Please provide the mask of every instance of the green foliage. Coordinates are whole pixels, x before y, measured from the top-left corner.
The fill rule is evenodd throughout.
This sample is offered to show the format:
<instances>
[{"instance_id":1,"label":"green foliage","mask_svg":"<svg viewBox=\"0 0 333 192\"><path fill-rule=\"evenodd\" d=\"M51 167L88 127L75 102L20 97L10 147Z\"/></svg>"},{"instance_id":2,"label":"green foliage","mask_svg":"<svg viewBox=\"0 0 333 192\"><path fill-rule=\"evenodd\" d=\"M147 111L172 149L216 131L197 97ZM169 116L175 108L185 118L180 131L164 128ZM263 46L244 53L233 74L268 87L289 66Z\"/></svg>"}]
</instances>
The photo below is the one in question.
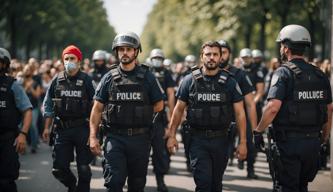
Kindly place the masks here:
<instances>
[{"instance_id":1,"label":"green foliage","mask_svg":"<svg viewBox=\"0 0 333 192\"><path fill-rule=\"evenodd\" d=\"M28 49L27 54L32 50L35 50L41 47L46 47L51 52L49 56L60 56L55 54L62 52L60 51L69 44L76 44L83 52L85 57L90 57L92 52L96 49L103 49L110 50L112 45L112 40L115 35L114 28L108 23L106 11L101 0L12 0L0 0L0 3L3 5L0 12L0 23L3 23L0 28L7 36L10 42L12 55L16 55L16 51L15 47Z\"/></svg>"},{"instance_id":2,"label":"green foliage","mask_svg":"<svg viewBox=\"0 0 333 192\"><path fill-rule=\"evenodd\" d=\"M322 31L329 30L322 25L324 21L320 21L320 10L324 7L323 2L329 6L328 1L312 0L240 0L236 1L224 0L158 0L149 16L141 37L144 50L144 57L149 55L149 51L157 47L162 49L166 55L174 60L182 61L187 54L199 55L200 47L203 42L210 40L216 40L223 39L229 41L234 51L233 55L238 56L238 50L246 46L252 49L260 48L270 52L270 56L277 56L277 47L275 40L282 26L289 24L301 24L308 28L310 32L315 31L313 35L314 42L320 42ZM312 24L315 20L315 25Z\"/></svg>"}]
</instances>

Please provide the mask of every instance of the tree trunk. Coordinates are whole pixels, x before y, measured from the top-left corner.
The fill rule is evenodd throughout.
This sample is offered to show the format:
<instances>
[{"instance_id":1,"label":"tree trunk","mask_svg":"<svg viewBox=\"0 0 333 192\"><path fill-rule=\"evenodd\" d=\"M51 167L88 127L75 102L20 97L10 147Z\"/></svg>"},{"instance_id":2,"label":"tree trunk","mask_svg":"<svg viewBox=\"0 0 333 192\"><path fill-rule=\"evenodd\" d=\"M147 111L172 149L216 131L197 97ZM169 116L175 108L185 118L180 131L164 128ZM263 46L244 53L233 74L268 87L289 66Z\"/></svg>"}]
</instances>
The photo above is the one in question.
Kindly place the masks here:
<instances>
[{"instance_id":1,"label":"tree trunk","mask_svg":"<svg viewBox=\"0 0 333 192\"><path fill-rule=\"evenodd\" d=\"M312 13L308 12L309 26L309 31L311 38L311 47L309 49L309 61L312 61L315 55L314 56L314 51L316 43L315 35L316 31L316 28L314 19L312 15L316 13Z\"/></svg>"},{"instance_id":2,"label":"tree trunk","mask_svg":"<svg viewBox=\"0 0 333 192\"><path fill-rule=\"evenodd\" d=\"M17 33L16 21L16 17L15 12L11 12L13 13L10 13L9 19L10 25L10 50L12 58L16 58L17 46L17 38L16 31Z\"/></svg>"},{"instance_id":3,"label":"tree trunk","mask_svg":"<svg viewBox=\"0 0 333 192\"><path fill-rule=\"evenodd\" d=\"M246 48L250 48L251 43L252 31L252 25L250 24L246 24L245 31L245 46Z\"/></svg>"}]
</instances>

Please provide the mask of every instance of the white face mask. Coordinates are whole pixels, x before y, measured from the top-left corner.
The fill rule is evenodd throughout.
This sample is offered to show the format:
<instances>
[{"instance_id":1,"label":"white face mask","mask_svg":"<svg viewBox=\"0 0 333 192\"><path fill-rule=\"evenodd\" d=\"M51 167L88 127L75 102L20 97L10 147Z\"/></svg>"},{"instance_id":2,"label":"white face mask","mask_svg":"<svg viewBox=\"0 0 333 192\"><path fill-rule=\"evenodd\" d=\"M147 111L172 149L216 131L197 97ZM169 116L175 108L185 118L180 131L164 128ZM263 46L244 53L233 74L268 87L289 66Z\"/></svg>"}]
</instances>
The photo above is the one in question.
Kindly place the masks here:
<instances>
[{"instance_id":1,"label":"white face mask","mask_svg":"<svg viewBox=\"0 0 333 192\"><path fill-rule=\"evenodd\" d=\"M162 67L163 63L163 60L155 58L154 57L151 61L153 67L159 68Z\"/></svg>"},{"instance_id":2,"label":"white face mask","mask_svg":"<svg viewBox=\"0 0 333 192\"><path fill-rule=\"evenodd\" d=\"M73 70L77 69L77 65L73 62L67 61L64 62L65 71L68 72L75 71Z\"/></svg>"}]
</instances>

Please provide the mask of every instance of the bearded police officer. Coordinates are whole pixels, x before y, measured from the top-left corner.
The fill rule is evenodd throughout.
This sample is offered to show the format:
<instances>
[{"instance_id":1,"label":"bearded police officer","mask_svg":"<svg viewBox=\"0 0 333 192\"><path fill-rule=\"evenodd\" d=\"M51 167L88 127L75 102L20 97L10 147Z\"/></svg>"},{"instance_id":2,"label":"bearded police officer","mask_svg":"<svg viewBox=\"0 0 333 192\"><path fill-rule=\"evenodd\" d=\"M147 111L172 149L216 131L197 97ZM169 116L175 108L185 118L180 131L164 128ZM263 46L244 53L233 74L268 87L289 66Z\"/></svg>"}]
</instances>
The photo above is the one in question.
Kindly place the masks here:
<instances>
[{"instance_id":1,"label":"bearded police officer","mask_svg":"<svg viewBox=\"0 0 333 192\"><path fill-rule=\"evenodd\" d=\"M265 65L264 60L264 56L261 50L257 49L253 49L251 53L253 58L253 63L256 69L256 71L262 71L263 73L264 78L267 75L268 71L267 67Z\"/></svg>"},{"instance_id":2,"label":"bearded police officer","mask_svg":"<svg viewBox=\"0 0 333 192\"><path fill-rule=\"evenodd\" d=\"M163 63L165 57L163 51L160 49L153 49L150 54L151 64L152 68L150 69L158 80L167 96L165 103L165 108L159 115L159 117L154 125L154 130L153 134L152 147L153 151L152 160L153 165L157 183L157 191L167 192L168 190L164 182L164 175L168 172L169 168L170 160L169 154L166 147L165 136L165 128L167 128L168 123L175 105L175 93L174 88L176 85L171 75L170 71L164 68Z\"/></svg>"},{"instance_id":3,"label":"bearded police officer","mask_svg":"<svg viewBox=\"0 0 333 192\"><path fill-rule=\"evenodd\" d=\"M280 159L282 163L282 168L278 170L277 181L281 186L283 192L294 192L299 191L304 192L308 191L307 187L308 183L312 181L316 175L318 168L320 145L328 140L332 117L332 104L331 89L329 81L321 71L316 67L306 62L303 55L305 48L311 44L311 40L310 35L307 29L299 25L286 25L280 32L276 41L281 45L280 52L283 63L282 67L277 69L272 78L271 85L267 99L268 103L264 110L262 118L254 132L256 145L258 147L263 145L262 133L269 124L273 122L273 131L280 154Z\"/></svg>"},{"instance_id":4,"label":"bearded police officer","mask_svg":"<svg viewBox=\"0 0 333 192\"><path fill-rule=\"evenodd\" d=\"M151 141L150 130L154 116L152 112L159 112L163 110L163 91L155 77L149 70L148 66L137 64L137 57L141 49L141 44L138 36L132 32L118 34L113 41L112 49L120 61L120 65L115 65L111 67L110 72L105 75L97 88L94 98L95 100L90 119L90 149L95 154L101 154L99 142L96 136L100 124L103 110L103 120L105 123L106 138L104 142L104 155L103 170L105 181L105 185L109 192L113 191L118 192L122 191L127 177L128 191L133 192L143 192L145 186L150 150Z\"/></svg>"},{"instance_id":5,"label":"bearded police officer","mask_svg":"<svg viewBox=\"0 0 333 192\"><path fill-rule=\"evenodd\" d=\"M109 70L106 65L107 65L107 59L106 52L102 50L96 50L93 54L92 58L93 64L93 70L88 74L92 77L95 88L98 84L102 78Z\"/></svg>"},{"instance_id":6,"label":"bearded police officer","mask_svg":"<svg viewBox=\"0 0 333 192\"><path fill-rule=\"evenodd\" d=\"M246 145L245 114L243 106L243 97L240 89L237 83L227 71L221 70L219 68L221 57L221 47L219 43L214 41L210 41L203 44L201 48L201 60L203 63L203 67L192 67L192 73L186 76L180 86L177 95L178 100L171 118L169 139L167 145L170 153L175 153L174 148L178 148L178 143L176 137L176 130L181 121L184 110L187 106L187 120L190 126L191 132L191 140L189 146L189 150L192 170L196 187L195 191L222 191L222 179L228 160L228 140L227 135L228 129L232 120L232 115L234 111L239 130L240 142L238 150L238 157L243 160L246 156Z\"/></svg>"},{"instance_id":7,"label":"bearded police officer","mask_svg":"<svg viewBox=\"0 0 333 192\"><path fill-rule=\"evenodd\" d=\"M247 160L248 164L247 168L248 172L247 178L256 178L256 175L254 173L254 150L255 150L252 139L251 134L252 130L257 127L257 123L256 106L254 100L254 96L253 92L255 90L251 81L246 73L241 69L236 67L229 64L230 55L231 53L231 49L228 43L224 40L220 40L219 43L221 46L222 55L221 59L220 68L229 71L233 76L237 82L242 92L244 97L246 113L247 125L247 140ZM231 126L230 134L234 135L236 131L234 126ZM229 149L229 154L231 162L233 157L234 151ZM232 146L233 148L233 140L232 142Z\"/></svg>"},{"instance_id":8,"label":"bearded police officer","mask_svg":"<svg viewBox=\"0 0 333 192\"><path fill-rule=\"evenodd\" d=\"M92 80L88 75L80 70L80 63L82 60L82 53L76 46L70 45L63 50L62 56L63 62L64 60L65 71L59 72L57 76L53 79L44 99L44 109L45 125L43 135L44 140L48 140L50 131L49 130L52 120L54 128L52 131L56 133L53 150L53 167L52 174L71 191L78 191L86 192L90 190L91 171L89 165L93 157L87 145L89 133L89 130L87 118L89 117L91 108L94 91ZM78 183L76 178L70 169L70 163L74 157L74 148L75 148L77 168L78 172Z\"/></svg>"},{"instance_id":9,"label":"bearded police officer","mask_svg":"<svg viewBox=\"0 0 333 192\"><path fill-rule=\"evenodd\" d=\"M15 182L19 175L19 166L20 168L18 153L23 153L26 146L26 138L32 119L32 106L24 90L15 79L7 75L11 59L9 52L5 48L0 48L0 171L0 191L9 192L17 192L17 188ZM18 127L22 119L22 127L20 131Z\"/></svg>"}]
</instances>

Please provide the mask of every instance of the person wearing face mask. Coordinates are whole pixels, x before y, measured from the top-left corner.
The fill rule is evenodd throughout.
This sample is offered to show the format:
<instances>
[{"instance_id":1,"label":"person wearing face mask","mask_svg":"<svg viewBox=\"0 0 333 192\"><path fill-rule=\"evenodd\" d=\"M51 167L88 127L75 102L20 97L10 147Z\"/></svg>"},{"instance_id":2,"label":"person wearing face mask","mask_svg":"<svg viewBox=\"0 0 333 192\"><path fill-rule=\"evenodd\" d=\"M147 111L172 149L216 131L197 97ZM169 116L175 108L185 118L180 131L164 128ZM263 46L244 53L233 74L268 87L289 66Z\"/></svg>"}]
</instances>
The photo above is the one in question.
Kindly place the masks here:
<instances>
[{"instance_id":1,"label":"person wearing face mask","mask_svg":"<svg viewBox=\"0 0 333 192\"><path fill-rule=\"evenodd\" d=\"M80 70L80 66L82 59L82 53L76 46L70 45L63 50L62 57L64 64L65 70L58 73L56 77L52 81L50 86L47 91L43 102L45 123L43 135L43 139L46 141L50 139L50 130L51 122L53 127L52 131L55 131L55 136L53 150L53 164L52 175L67 187L69 192L79 191L84 192L90 191L91 170L89 165L93 156L87 144L89 133L89 125L88 120L91 110L94 91L92 80L88 75ZM75 149L78 174L78 181L70 169L70 163L74 157L74 149Z\"/></svg>"},{"instance_id":2,"label":"person wearing face mask","mask_svg":"<svg viewBox=\"0 0 333 192\"><path fill-rule=\"evenodd\" d=\"M167 143L169 152L173 155L178 147L178 142L176 138L176 131L183 117L184 110L187 109L186 119L190 127L190 136L189 153L194 181L196 185L195 191L213 192L221 192L223 175L227 165L228 159L228 130L234 113L239 130L240 142L237 151L237 155L240 160L246 158L247 149L246 148L246 123L242 93L236 81L227 71L219 69L222 54L220 44L215 41L208 41L203 44L201 48L201 60L204 66L200 67L196 66L192 68L192 73L185 76L176 95L178 99L172 115L169 127L170 134Z\"/></svg>"},{"instance_id":3,"label":"person wearing face mask","mask_svg":"<svg viewBox=\"0 0 333 192\"><path fill-rule=\"evenodd\" d=\"M153 170L156 176L157 186L157 191L162 192L167 192L168 190L164 182L164 175L168 172L170 163L170 158L166 147L166 143L165 139L167 134L165 130L170 120L171 115L174 108L175 102L175 93L174 88L176 85L171 75L170 71L164 68L163 62L165 58L163 51L160 49L153 49L150 54L151 66L151 70L152 72L158 80L164 91L167 97L165 101L165 109L159 114L160 116L154 124L152 146L153 153L152 158Z\"/></svg>"},{"instance_id":4,"label":"person wearing face mask","mask_svg":"<svg viewBox=\"0 0 333 192\"><path fill-rule=\"evenodd\" d=\"M22 153L25 151L26 141L32 118L32 106L27 95L21 85L12 77L8 75L10 62L11 62L11 57L8 51L4 48L0 48L0 171L0 191L9 192L17 192L17 187L15 181L19 176L19 168L20 166L18 153ZM19 129L19 125L22 120L21 130Z\"/></svg>"},{"instance_id":5,"label":"person wearing face mask","mask_svg":"<svg viewBox=\"0 0 333 192\"><path fill-rule=\"evenodd\" d=\"M93 70L88 74L92 77L95 88L98 84L102 78L109 70L106 65L107 63L107 61L106 52L102 50L96 50L93 54L92 58L93 64Z\"/></svg>"},{"instance_id":6,"label":"person wearing face mask","mask_svg":"<svg viewBox=\"0 0 333 192\"><path fill-rule=\"evenodd\" d=\"M261 148L265 145L262 134L267 127L272 123L273 139L279 152L279 157L281 166L277 166L278 173L275 178L274 184L274 188L278 188L283 192L308 192L308 182L312 182L318 172L319 164L320 146L328 141L332 120L332 96L330 82L323 72L317 67L305 61L305 49L311 45L311 37L309 31L302 26L293 24L283 27L280 31L276 41L280 46L280 50L282 65L273 74L269 91L267 98L268 102L264 109L262 118L254 132L254 140L257 148Z\"/></svg>"},{"instance_id":7,"label":"person wearing face mask","mask_svg":"<svg viewBox=\"0 0 333 192\"><path fill-rule=\"evenodd\" d=\"M222 53L221 62L219 67L228 71L231 73L239 85L244 97L244 106L246 110L247 128L247 132L251 133L253 129L257 126L257 122L256 107L254 100L254 96L253 92L255 91L254 87L250 79L244 70L236 67L230 64L229 62L231 55L231 48L227 42L223 40L218 41L222 48L221 49ZM247 143L247 147L248 155L247 159L250 165L247 165L250 167L248 173L248 178L255 178L254 170L253 165L254 159L253 154L254 156L254 148L252 138L248 136L252 134L248 134ZM234 122L230 128L230 143L229 154L230 160L229 164L232 165L234 153L234 142L236 134L236 128ZM235 119L232 120L235 122Z\"/></svg>"},{"instance_id":8,"label":"person wearing face mask","mask_svg":"<svg viewBox=\"0 0 333 192\"><path fill-rule=\"evenodd\" d=\"M104 148L103 173L105 181L104 185L108 192L122 192L127 178L128 191L137 192L143 192L146 182L146 178L149 160L152 134L151 133L152 126L158 117L155 115L163 110L164 106L163 100L164 96L164 92L158 81L149 70L149 66L139 63L137 57L141 50L141 45L139 37L133 32L119 33L113 40L112 49L121 64L112 65L110 71L103 77L96 90L94 98L94 105L91 113L90 122L90 133L89 142L91 151L96 155L101 155L101 147L97 138L97 134L99 130L101 121L103 123L104 131L106 137L104 141Z\"/></svg>"}]
</instances>

